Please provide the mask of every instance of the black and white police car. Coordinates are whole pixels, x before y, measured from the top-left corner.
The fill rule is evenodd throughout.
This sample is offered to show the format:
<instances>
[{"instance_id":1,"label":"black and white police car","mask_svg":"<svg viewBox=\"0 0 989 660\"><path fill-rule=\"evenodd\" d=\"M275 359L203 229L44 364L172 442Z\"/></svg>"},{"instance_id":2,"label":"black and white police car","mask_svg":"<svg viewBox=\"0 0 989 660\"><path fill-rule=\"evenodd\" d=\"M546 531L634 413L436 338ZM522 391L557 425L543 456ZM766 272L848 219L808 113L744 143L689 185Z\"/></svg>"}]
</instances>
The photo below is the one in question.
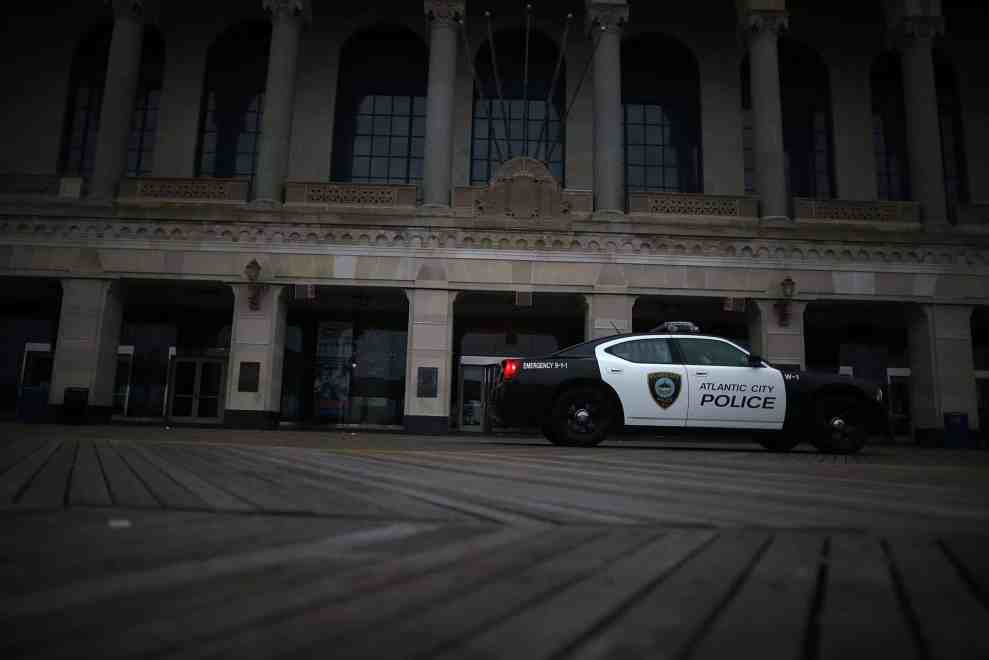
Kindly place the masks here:
<instances>
[{"instance_id":1,"label":"black and white police car","mask_svg":"<svg viewBox=\"0 0 989 660\"><path fill-rule=\"evenodd\" d=\"M552 443L568 446L594 446L624 426L699 429L711 428L747 431L770 451L788 451L806 439L822 452L855 453L863 447L870 433L888 433L889 426L881 388L871 383L836 374L782 371L725 338L703 334L690 322L666 322L648 333L622 334L581 343L541 358L504 359L492 395L494 421L509 427L539 427Z\"/></svg>"}]
</instances>

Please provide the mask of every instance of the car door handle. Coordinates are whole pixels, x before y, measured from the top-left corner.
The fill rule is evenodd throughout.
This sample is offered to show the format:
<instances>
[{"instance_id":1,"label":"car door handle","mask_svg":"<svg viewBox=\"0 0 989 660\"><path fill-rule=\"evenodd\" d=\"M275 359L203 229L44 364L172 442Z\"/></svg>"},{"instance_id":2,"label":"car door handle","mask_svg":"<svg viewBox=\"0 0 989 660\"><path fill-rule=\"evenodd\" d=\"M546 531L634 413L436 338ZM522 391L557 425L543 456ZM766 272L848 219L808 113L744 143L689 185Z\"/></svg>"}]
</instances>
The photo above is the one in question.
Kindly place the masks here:
<instances>
[{"instance_id":1,"label":"car door handle","mask_svg":"<svg viewBox=\"0 0 989 660\"><path fill-rule=\"evenodd\" d=\"M621 368L610 368L610 372L613 373L623 373L623 369Z\"/></svg>"},{"instance_id":2,"label":"car door handle","mask_svg":"<svg viewBox=\"0 0 989 660\"><path fill-rule=\"evenodd\" d=\"M705 371L695 371L694 374L696 376L707 376L709 372Z\"/></svg>"}]
</instances>

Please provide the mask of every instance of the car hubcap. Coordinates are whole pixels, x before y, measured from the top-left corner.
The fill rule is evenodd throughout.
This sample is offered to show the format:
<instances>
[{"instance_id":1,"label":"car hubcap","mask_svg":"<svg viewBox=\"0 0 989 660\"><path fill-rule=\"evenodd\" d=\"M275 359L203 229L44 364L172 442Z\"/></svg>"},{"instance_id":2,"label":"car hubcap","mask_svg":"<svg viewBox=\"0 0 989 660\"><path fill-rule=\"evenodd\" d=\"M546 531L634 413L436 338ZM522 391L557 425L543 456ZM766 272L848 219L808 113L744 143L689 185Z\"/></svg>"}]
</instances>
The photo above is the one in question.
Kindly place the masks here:
<instances>
[{"instance_id":1,"label":"car hubcap","mask_svg":"<svg viewBox=\"0 0 989 660\"><path fill-rule=\"evenodd\" d=\"M571 408L571 428L578 433L589 433L593 431L595 425L594 424L593 412L590 405L586 404L576 405Z\"/></svg>"}]
</instances>

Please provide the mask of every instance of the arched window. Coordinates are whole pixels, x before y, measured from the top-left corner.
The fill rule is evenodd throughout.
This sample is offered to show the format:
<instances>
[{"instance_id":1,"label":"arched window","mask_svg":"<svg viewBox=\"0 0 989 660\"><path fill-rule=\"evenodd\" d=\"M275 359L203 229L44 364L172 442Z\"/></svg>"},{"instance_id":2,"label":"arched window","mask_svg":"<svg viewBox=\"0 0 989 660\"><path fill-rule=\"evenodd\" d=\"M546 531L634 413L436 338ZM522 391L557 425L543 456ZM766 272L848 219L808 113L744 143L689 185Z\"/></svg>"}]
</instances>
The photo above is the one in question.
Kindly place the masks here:
<instances>
[{"instance_id":1,"label":"arched window","mask_svg":"<svg viewBox=\"0 0 989 660\"><path fill-rule=\"evenodd\" d=\"M954 221L957 204L968 201L968 195L960 99L954 69L948 55L941 48L934 48L934 62L939 114L947 211L950 219Z\"/></svg>"},{"instance_id":2,"label":"arched window","mask_svg":"<svg viewBox=\"0 0 989 660\"><path fill-rule=\"evenodd\" d=\"M873 65L871 76L874 144L877 166L878 197L882 200L910 200L909 174L906 139L905 108L901 61L897 52L886 52L879 56Z\"/></svg>"},{"instance_id":3,"label":"arched window","mask_svg":"<svg viewBox=\"0 0 989 660\"><path fill-rule=\"evenodd\" d=\"M425 125L428 66L428 49L421 39L404 27L379 26L353 36L344 46L341 54L331 176L332 180L365 183L418 183L422 180L425 145Z\"/></svg>"},{"instance_id":4,"label":"arched window","mask_svg":"<svg viewBox=\"0 0 989 660\"><path fill-rule=\"evenodd\" d=\"M524 85L525 30L512 30L495 32L494 39L502 90L499 97L492 64L490 43L484 41L477 53L475 67L478 77L477 84L483 91L483 99L475 87L472 136L471 184L486 185L501 162L523 155L542 160L562 185L565 179L565 128L560 120L564 111L565 65L561 65L556 85L546 102L558 56L557 46L546 35L534 30L530 33L528 85Z\"/></svg>"},{"instance_id":5,"label":"arched window","mask_svg":"<svg viewBox=\"0 0 989 660\"><path fill-rule=\"evenodd\" d=\"M781 38L779 44L779 59L785 166L788 192L792 197L831 198L834 194L832 125L829 77L827 66L816 51L790 39ZM749 68L749 58L747 54L743 61L742 68L746 185L747 192L756 192L754 175L755 161L753 150L754 141Z\"/></svg>"},{"instance_id":6,"label":"arched window","mask_svg":"<svg viewBox=\"0 0 989 660\"><path fill-rule=\"evenodd\" d=\"M626 191L700 192L701 187L699 73L693 53L679 42L661 35L650 34L641 36L622 44L622 97L624 112L625 172Z\"/></svg>"},{"instance_id":7,"label":"arched window","mask_svg":"<svg viewBox=\"0 0 989 660\"><path fill-rule=\"evenodd\" d=\"M257 159L266 81L271 29L270 23L262 21L240 23L228 29L212 44L207 57L207 69L202 107L196 169L197 176L218 177L254 177L257 166Z\"/></svg>"},{"instance_id":8,"label":"arched window","mask_svg":"<svg viewBox=\"0 0 989 660\"><path fill-rule=\"evenodd\" d=\"M105 25L94 29L83 39L76 51L72 69L65 135L62 152L61 170L65 175L88 177L92 174L95 159L99 122L113 25ZM162 83L164 56L164 42L159 32L153 28L147 28L143 37L140 75L128 146L127 175L138 176L151 174L157 129L157 116Z\"/></svg>"}]
</instances>

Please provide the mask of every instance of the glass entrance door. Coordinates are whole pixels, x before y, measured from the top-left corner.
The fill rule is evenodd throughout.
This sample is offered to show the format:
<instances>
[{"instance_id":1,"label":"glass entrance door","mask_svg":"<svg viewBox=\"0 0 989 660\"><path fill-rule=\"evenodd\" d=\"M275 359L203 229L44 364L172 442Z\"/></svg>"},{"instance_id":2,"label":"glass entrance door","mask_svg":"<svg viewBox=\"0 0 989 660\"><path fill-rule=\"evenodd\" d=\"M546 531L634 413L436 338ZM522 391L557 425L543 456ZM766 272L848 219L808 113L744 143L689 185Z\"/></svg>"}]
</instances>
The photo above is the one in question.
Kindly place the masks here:
<instances>
[{"instance_id":1,"label":"glass entrance door","mask_svg":"<svg viewBox=\"0 0 989 660\"><path fill-rule=\"evenodd\" d=\"M24 351L18 393L17 414L20 419L28 421L44 418L48 406L53 360L51 345L46 343L26 343Z\"/></svg>"},{"instance_id":2,"label":"glass entrance door","mask_svg":"<svg viewBox=\"0 0 989 660\"><path fill-rule=\"evenodd\" d=\"M225 362L217 359L203 358L175 358L172 364L169 409L169 418L177 421L218 422L222 420L222 401L225 377Z\"/></svg>"}]
</instances>

